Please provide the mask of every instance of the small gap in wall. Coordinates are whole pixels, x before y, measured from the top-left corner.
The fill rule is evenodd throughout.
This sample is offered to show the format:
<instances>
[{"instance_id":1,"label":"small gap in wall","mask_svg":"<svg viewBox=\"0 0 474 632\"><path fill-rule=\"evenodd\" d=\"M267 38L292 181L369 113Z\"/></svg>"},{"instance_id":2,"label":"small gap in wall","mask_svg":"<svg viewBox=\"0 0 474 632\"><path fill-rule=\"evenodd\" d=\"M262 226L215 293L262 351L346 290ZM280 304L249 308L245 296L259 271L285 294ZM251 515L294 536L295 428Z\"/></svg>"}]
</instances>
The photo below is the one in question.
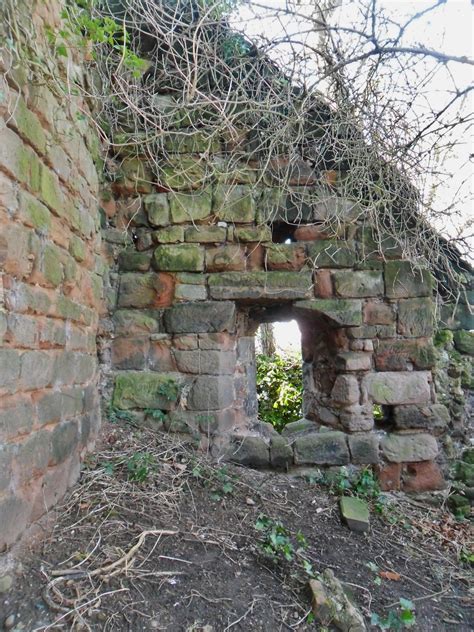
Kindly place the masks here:
<instances>
[{"instance_id":1,"label":"small gap in wall","mask_svg":"<svg viewBox=\"0 0 474 632\"><path fill-rule=\"evenodd\" d=\"M272 239L273 243L291 243L296 241L294 234L298 226L294 225L288 224L284 222L277 222L272 225Z\"/></svg>"},{"instance_id":2,"label":"small gap in wall","mask_svg":"<svg viewBox=\"0 0 474 632\"><path fill-rule=\"evenodd\" d=\"M375 429L384 430L389 430L393 424L393 406L385 405L374 404L373 409L374 425Z\"/></svg>"}]
</instances>

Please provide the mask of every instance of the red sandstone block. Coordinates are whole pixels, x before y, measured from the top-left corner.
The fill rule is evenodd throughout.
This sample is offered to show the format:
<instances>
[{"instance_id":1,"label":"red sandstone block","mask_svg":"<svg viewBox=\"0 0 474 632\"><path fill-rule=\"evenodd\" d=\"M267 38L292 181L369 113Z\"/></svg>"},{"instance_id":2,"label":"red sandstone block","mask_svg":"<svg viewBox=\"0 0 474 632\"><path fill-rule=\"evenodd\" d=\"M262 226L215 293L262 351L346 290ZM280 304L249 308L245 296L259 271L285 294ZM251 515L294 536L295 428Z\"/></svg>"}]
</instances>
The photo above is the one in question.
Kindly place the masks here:
<instances>
[{"instance_id":1,"label":"red sandstone block","mask_svg":"<svg viewBox=\"0 0 474 632\"><path fill-rule=\"evenodd\" d=\"M291 270L298 271L302 269L306 261L306 256L304 247L297 244L274 244L266 248L266 259L267 269L272 270Z\"/></svg>"},{"instance_id":2,"label":"red sandstone block","mask_svg":"<svg viewBox=\"0 0 474 632\"><path fill-rule=\"evenodd\" d=\"M247 270L262 270L264 265L265 251L264 247L260 244L256 243L251 243L247 245L246 253L247 263Z\"/></svg>"},{"instance_id":3,"label":"red sandstone block","mask_svg":"<svg viewBox=\"0 0 474 632\"><path fill-rule=\"evenodd\" d=\"M401 487L401 476L402 464L398 463L392 463L376 467L376 472L381 491L398 491Z\"/></svg>"},{"instance_id":4,"label":"red sandstone block","mask_svg":"<svg viewBox=\"0 0 474 632\"><path fill-rule=\"evenodd\" d=\"M148 358L148 366L152 371L167 372L172 372L177 370L176 362L171 350L171 341L167 340L161 340L157 341L151 341Z\"/></svg>"},{"instance_id":5,"label":"red sandstone block","mask_svg":"<svg viewBox=\"0 0 474 632\"><path fill-rule=\"evenodd\" d=\"M423 461L406 464L402 479L402 490L408 492L419 492L437 490L445 488L445 482L439 466L434 461Z\"/></svg>"},{"instance_id":6,"label":"red sandstone block","mask_svg":"<svg viewBox=\"0 0 474 632\"><path fill-rule=\"evenodd\" d=\"M312 241L331 238L331 234L326 230L316 225L304 225L297 228L294 233L294 238L298 241Z\"/></svg>"},{"instance_id":7,"label":"red sandstone block","mask_svg":"<svg viewBox=\"0 0 474 632\"><path fill-rule=\"evenodd\" d=\"M112 367L119 369L144 369L149 347L149 342L147 338L133 338L122 337L112 340L111 351Z\"/></svg>"},{"instance_id":8,"label":"red sandstone block","mask_svg":"<svg viewBox=\"0 0 474 632\"><path fill-rule=\"evenodd\" d=\"M217 248L206 249L206 270L210 272L229 271L243 271L246 267L246 263L245 250L239 246L231 245L226 246L221 246Z\"/></svg>"},{"instance_id":9,"label":"red sandstone block","mask_svg":"<svg viewBox=\"0 0 474 632\"><path fill-rule=\"evenodd\" d=\"M329 298L333 296L333 287L332 278L330 270L320 270L315 272L314 281L314 288L315 296L321 298Z\"/></svg>"},{"instance_id":10,"label":"red sandstone block","mask_svg":"<svg viewBox=\"0 0 474 632\"><path fill-rule=\"evenodd\" d=\"M395 314L392 306L381 302L369 302L364 306L363 313L364 323L370 325L375 325L379 324L384 325L389 325L395 322Z\"/></svg>"}]
</instances>

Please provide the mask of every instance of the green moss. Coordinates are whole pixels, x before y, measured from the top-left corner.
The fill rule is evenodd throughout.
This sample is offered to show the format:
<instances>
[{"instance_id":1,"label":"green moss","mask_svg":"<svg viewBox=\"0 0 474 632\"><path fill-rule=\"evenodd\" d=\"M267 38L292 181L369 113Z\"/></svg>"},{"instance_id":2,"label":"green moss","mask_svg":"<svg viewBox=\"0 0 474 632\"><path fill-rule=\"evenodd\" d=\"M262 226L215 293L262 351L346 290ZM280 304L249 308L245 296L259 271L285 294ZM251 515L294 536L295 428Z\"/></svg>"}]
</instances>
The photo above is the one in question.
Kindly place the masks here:
<instances>
[{"instance_id":1,"label":"green moss","mask_svg":"<svg viewBox=\"0 0 474 632\"><path fill-rule=\"evenodd\" d=\"M164 374L157 374L142 372L124 372L116 376L113 398L113 407L124 410L136 408L143 409L153 409L168 410L172 408L178 399L181 388L175 377Z\"/></svg>"},{"instance_id":2,"label":"green moss","mask_svg":"<svg viewBox=\"0 0 474 632\"><path fill-rule=\"evenodd\" d=\"M47 245L44 250L43 257L43 270L45 278L54 286L56 287L60 285L63 279L63 269L58 249L52 245Z\"/></svg>"},{"instance_id":3,"label":"green moss","mask_svg":"<svg viewBox=\"0 0 474 632\"><path fill-rule=\"evenodd\" d=\"M453 342L453 332L447 329L443 329L445 330L440 330L435 334L434 339L434 343L436 347L444 347Z\"/></svg>"},{"instance_id":4,"label":"green moss","mask_svg":"<svg viewBox=\"0 0 474 632\"><path fill-rule=\"evenodd\" d=\"M78 261L83 262L86 256L86 251L84 242L77 236L73 235L70 240L69 249L70 254Z\"/></svg>"},{"instance_id":5,"label":"green moss","mask_svg":"<svg viewBox=\"0 0 474 632\"><path fill-rule=\"evenodd\" d=\"M167 245L158 246L154 253L154 265L157 270L166 271L202 271L204 268L204 249L197 245L185 244Z\"/></svg>"},{"instance_id":6,"label":"green moss","mask_svg":"<svg viewBox=\"0 0 474 632\"><path fill-rule=\"evenodd\" d=\"M46 207L38 201L30 197L25 207L25 212L29 220L35 229L44 234L50 230L51 224L51 214L47 207Z\"/></svg>"}]
</instances>

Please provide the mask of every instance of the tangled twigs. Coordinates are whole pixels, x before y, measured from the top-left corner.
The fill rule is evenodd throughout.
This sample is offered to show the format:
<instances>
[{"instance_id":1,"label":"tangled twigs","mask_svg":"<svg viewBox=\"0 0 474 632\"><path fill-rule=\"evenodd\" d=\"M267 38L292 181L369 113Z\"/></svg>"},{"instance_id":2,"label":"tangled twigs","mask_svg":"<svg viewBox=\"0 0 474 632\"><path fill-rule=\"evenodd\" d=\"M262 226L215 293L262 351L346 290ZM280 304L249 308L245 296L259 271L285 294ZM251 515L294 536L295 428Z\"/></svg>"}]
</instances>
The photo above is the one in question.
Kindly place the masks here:
<instances>
[{"instance_id":1,"label":"tangled twigs","mask_svg":"<svg viewBox=\"0 0 474 632\"><path fill-rule=\"evenodd\" d=\"M51 571L51 575L55 577L63 577L70 576L74 578L91 577L100 576L105 577L111 574L110 573L122 565L126 571L127 566L133 559L137 551L141 547L147 536L156 536L160 538L167 535L177 535L179 531L163 530L148 530L141 533L136 544L130 548L128 552L120 558L114 562L92 571L79 571L75 569L59 569Z\"/></svg>"}]
</instances>

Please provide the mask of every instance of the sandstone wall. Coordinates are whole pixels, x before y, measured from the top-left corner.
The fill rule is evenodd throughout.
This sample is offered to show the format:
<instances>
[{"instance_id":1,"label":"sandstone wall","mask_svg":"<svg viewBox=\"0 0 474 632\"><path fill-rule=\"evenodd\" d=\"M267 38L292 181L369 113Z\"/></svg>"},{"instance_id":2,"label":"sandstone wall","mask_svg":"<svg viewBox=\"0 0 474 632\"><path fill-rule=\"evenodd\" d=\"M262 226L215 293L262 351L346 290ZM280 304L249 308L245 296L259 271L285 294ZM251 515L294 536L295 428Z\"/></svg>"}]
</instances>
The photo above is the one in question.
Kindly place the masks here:
<instances>
[{"instance_id":1,"label":"sandstone wall","mask_svg":"<svg viewBox=\"0 0 474 632\"><path fill-rule=\"evenodd\" d=\"M100 241L97 196L98 180L92 156L97 153L97 141L87 121L87 108L81 98L61 96L61 88L82 80L82 71L71 57L55 56L46 38L45 28L58 29L61 2L29 2L23 15L18 4L18 18L31 36L31 42L14 42L23 60L2 50L0 63L0 551L57 501L78 475L80 456L96 435L100 420L97 390L96 333L104 267L99 255ZM41 64L28 64L28 55L34 51L43 56L44 68L51 64L53 75L42 74Z\"/></svg>"},{"instance_id":2,"label":"sandstone wall","mask_svg":"<svg viewBox=\"0 0 474 632\"><path fill-rule=\"evenodd\" d=\"M449 420L447 408L438 402L431 373L435 360L433 283L428 271L413 271L389 237L382 243L383 257L365 220L363 209L352 200L340 197L323 174L312 174L304 165L296 166L291 191L284 194L262 182L257 165L244 165L222 178L203 182L206 161L226 160L226 146L213 140L212 154L199 144L203 139L190 129L163 138L166 153L158 175L144 158L117 157L117 174L104 203L108 224L104 232L110 264L115 270L109 296L112 317L103 333L102 357L109 379L113 413L167 432L173 432L214 454L257 466L372 464L378 466L384 488L424 489L442 486L442 476L435 461L439 451L436 437L444 432ZM253 335L260 322L297 317L303 332L305 422L279 435L258 421L255 388ZM332 212L341 218L337 232L326 229L324 222ZM311 204L293 203L311 189ZM383 407L383 420L374 421L374 404Z\"/></svg>"}]
</instances>

